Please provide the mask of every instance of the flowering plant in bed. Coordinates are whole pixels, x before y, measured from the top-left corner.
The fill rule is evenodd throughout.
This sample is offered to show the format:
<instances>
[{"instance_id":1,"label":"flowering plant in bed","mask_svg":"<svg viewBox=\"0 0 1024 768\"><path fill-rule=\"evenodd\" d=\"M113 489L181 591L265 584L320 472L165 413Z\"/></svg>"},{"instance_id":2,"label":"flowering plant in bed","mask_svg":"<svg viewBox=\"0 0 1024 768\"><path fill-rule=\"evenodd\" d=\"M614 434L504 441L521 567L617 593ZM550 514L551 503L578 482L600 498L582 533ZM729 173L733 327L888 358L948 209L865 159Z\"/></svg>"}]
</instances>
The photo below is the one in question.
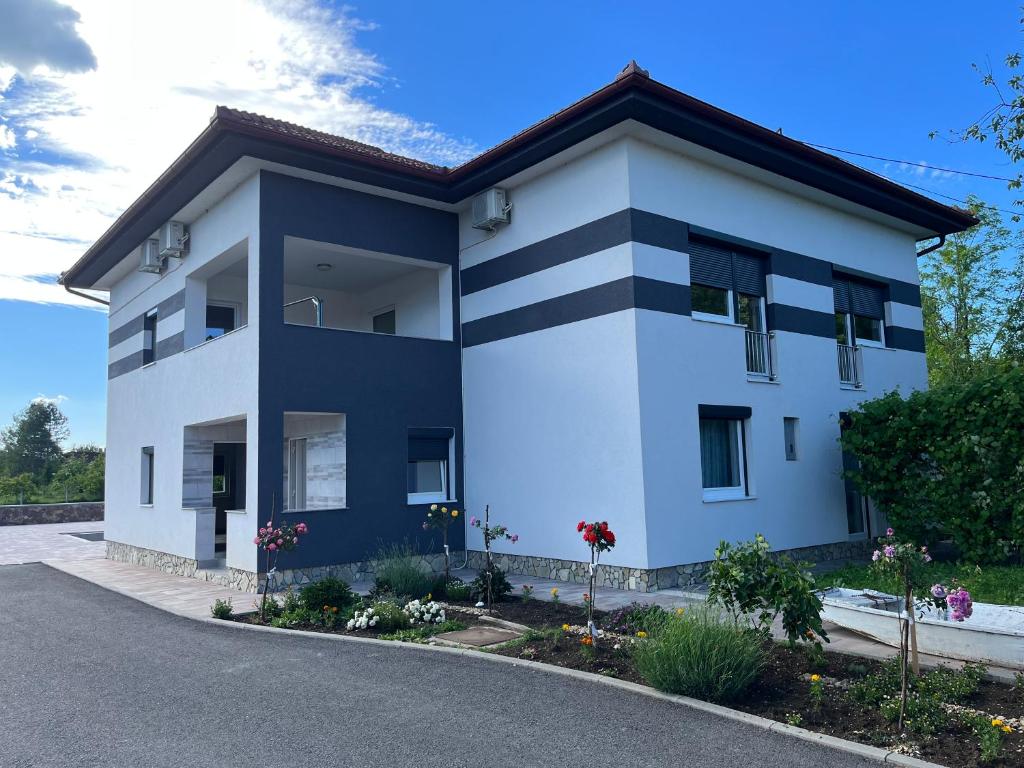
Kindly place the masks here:
<instances>
[{"instance_id":1,"label":"flowering plant in bed","mask_svg":"<svg viewBox=\"0 0 1024 768\"><path fill-rule=\"evenodd\" d=\"M261 600L259 615L261 621L265 620L267 607L268 595L271 589L272 580L276 572L277 560L281 552L294 550L299 544L299 537L308 534L308 526L303 522L293 524L287 523L275 526L274 517L276 509L276 497L272 497L271 518L264 526L259 528L253 541L257 547L265 552L266 572L266 579Z\"/></svg>"},{"instance_id":2,"label":"flowering plant in bed","mask_svg":"<svg viewBox=\"0 0 1024 768\"><path fill-rule=\"evenodd\" d=\"M583 541L589 545L590 549L589 584L589 593L585 597L588 621L588 627L592 636L596 636L596 627L593 620L594 600L596 584L596 569L601 553L612 549L616 543L615 534L610 530L607 521L589 523L585 520L581 520L577 526L577 532L582 534Z\"/></svg>"},{"instance_id":3,"label":"flowering plant in bed","mask_svg":"<svg viewBox=\"0 0 1024 768\"><path fill-rule=\"evenodd\" d=\"M493 586L494 576L494 568L491 556L491 543L504 538L514 544L520 539L517 534L511 534L506 526L499 524L491 524L489 518L489 505L486 505L483 520L471 515L468 525L482 530L485 548L485 572L481 575L485 577L486 606L490 610L493 604L494 590Z\"/></svg>"},{"instance_id":4,"label":"flowering plant in bed","mask_svg":"<svg viewBox=\"0 0 1024 768\"><path fill-rule=\"evenodd\" d=\"M429 594L425 600L415 600L411 601L404 606L403 611L409 616L410 622L414 625L418 623L431 624L441 624L445 622L446 618L445 612L439 603L430 599Z\"/></svg>"},{"instance_id":5,"label":"flowering plant in bed","mask_svg":"<svg viewBox=\"0 0 1024 768\"><path fill-rule=\"evenodd\" d=\"M445 584L450 583L450 564L447 532L449 527L460 515L458 509L432 504L427 511L427 519L422 526L424 530L436 529L441 531L445 562Z\"/></svg>"}]
</instances>

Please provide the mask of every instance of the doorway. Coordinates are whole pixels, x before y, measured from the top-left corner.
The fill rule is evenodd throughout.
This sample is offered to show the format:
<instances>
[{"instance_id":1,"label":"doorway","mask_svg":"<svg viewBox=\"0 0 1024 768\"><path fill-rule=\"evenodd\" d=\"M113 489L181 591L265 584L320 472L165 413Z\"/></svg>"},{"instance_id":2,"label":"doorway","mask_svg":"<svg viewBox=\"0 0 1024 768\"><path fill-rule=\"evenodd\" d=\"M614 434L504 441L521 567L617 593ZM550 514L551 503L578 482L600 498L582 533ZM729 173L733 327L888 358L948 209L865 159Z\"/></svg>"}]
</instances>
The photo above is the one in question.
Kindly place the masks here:
<instances>
[{"instance_id":1,"label":"doorway","mask_svg":"<svg viewBox=\"0 0 1024 768\"><path fill-rule=\"evenodd\" d=\"M218 557L226 555L227 523L227 511L245 509L246 449L245 443L227 443L215 442L213 454L213 477L212 498L215 511L215 553Z\"/></svg>"}]
</instances>

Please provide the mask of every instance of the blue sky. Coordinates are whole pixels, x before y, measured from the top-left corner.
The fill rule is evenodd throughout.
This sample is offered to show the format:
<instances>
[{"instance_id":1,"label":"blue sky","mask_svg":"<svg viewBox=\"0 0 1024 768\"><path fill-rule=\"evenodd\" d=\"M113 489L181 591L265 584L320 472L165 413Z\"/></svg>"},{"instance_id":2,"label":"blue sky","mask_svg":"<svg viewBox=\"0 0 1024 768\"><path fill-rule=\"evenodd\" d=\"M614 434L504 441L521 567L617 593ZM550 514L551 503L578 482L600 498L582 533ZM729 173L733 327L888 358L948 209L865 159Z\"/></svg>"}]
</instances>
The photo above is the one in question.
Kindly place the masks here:
<instances>
[{"instance_id":1,"label":"blue sky","mask_svg":"<svg viewBox=\"0 0 1024 768\"><path fill-rule=\"evenodd\" d=\"M349 135L431 160L454 165L609 82L632 57L664 83L800 140L898 159L1004 176L1016 175L993 147L929 139L928 133L964 127L993 102L970 64L991 62L998 74L1006 53L1022 49L1017 2L963 3L705 3L527 2L507 6L399 1L345 5L247 0L135 4L126 0L39 0L24 0L25 18L7 18L8 34L0 30L0 330L5 341L0 356L0 424L35 396L61 397L76 442L104 442L105 315L79 305L46 282L81 253L203 127L219 102ZM960 199L972 192L1006 209L1015 197L1004 184L865 159L855 161L894 180ZM188 37L193 55L186 60L152 56L153 28ZM35 50L25 25L53 24L45 46Z\"/></svg>"}]
</instances>

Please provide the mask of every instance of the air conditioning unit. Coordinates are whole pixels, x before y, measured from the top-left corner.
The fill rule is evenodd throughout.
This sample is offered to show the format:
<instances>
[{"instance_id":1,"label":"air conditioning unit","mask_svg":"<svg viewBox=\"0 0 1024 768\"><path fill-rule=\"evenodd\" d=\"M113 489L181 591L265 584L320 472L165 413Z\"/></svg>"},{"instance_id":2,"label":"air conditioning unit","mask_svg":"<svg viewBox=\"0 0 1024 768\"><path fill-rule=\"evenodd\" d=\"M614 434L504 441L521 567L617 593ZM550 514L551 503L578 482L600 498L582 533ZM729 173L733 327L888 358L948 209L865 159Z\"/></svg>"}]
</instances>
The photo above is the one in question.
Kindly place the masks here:
<instances>
[{"instance_id":1,"label":"air conditioning unit","mask_svg":"<svg viewBox=\"0 0 1024 768\"><path fill-rule=\"evenodd\" d=\"M175 221L169 221L162 226L159 233L159 240L160 254L165 257L172 257L181 258L186 254L189 235L186 227L183 223Z\"/></svg>"},{"instance_id":2,"label":"air conditioning unit","mask_svg":"<svg viewBox=\"0 0 1024 768\"><path fill-rule=\"evenodd\" d=\"M156 239L149 239L144 241L140 249L141 250L139 272L160 273L165 265L165 258L160 254L159 241Z\"/></svg>"},{"instance_id":3,"label":"air conditioning unit","mask_svg":"<svg viewBox=\"0 0 1024 768\"><path fill-rule=\"evenodd\" d=\"M505 190L500 188L491 188L474 198L472 202L472 226L478 229L493 230L499 225L508 223L511 206L507 201L507 195Z\"/></svg>"}]
</instances>

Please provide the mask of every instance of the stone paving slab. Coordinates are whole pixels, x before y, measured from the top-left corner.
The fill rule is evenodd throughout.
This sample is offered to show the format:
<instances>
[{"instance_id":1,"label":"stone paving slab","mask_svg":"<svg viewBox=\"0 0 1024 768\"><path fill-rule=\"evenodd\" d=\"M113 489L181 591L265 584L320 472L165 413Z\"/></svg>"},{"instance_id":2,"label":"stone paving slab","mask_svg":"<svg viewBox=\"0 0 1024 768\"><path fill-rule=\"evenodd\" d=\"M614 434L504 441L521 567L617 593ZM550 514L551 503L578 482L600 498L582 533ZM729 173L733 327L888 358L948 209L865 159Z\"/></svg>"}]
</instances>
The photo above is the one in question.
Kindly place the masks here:
<instances>
[{"instance_id":1,"label":"stone paving slab","mask_svg":"<svg viewBox=\"0 0 1024 768\"><path fill-rule=\"evenodd\" d=\"M478 626L466 629L438 634L434 637L439 640L472 647L485 647L509 641L521 636L520 633L511 630L494 627Z\"/></svg>"},{"instance_id":2,"label":"stone paving slab","mask_svg":"<svg viewBox=\"0 0 1024 768\"><path fill-rule=\"evenodd\" d=\"M73 560L103 558L105 554L105 543L101 541L95 542L84 540L68 534L84 532L103 532L104 521L84 522L31 525L0 526L0 565L11 565L37 562L54 558Z\"/></svg>"},{"instance_id":3,"label":"stone paving slab","mask_svg":"<svg viewBox=\"0 0 1024 768\"><path fill-rule=\"evenodd\" d=\"M242 613L251 609L258 598L258 594L245 592L214 583L166 573L155 569L102 559L70 560L53 559L43 561L46 565L95 584L162 609L194 618L209 618L212 605L216 599L231 600L235 610Z\"/></svg>"}]
</instances>

